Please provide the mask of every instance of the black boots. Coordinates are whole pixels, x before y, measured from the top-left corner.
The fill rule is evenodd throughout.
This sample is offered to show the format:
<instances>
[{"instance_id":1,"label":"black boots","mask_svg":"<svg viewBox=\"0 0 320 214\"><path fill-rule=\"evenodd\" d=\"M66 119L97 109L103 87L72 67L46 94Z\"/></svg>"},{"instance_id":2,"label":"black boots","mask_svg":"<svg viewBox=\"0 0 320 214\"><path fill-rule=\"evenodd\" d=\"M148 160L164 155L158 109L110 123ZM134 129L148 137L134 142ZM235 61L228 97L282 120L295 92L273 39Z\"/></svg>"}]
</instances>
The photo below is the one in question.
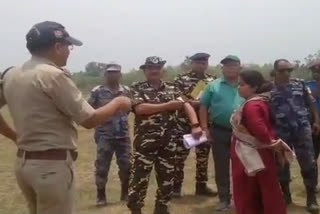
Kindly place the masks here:
<instances>
[{"instance_id":1,"label":"black boots","mask_svg":"<svg viewBox=\"0 0 320 214\"><path fill-rule=\"evenodd\" d=\"M281 187L284 197L284 199L287 205L289 205L293 202L292 201L290 190L289 183L281 183Z\"/></svg>"},{"instance_id":2,"label":"black boots","mask_svg":"<svg viewBox=\"0 0 320 214\"><path fill-rule=\"evenodd\" d=\"M170 214L168 207L164 205L160 204L155 203L157 204L155 206L154 213L152 214Z\"/></svg>"},{"instance_id":3,"label":"black boots","mask_svg":"<svg viewBox=\"0 0 320 214\"><path fill-rule=\"evenodd\" d=\"M140 208L136 208L138 209L131 209L131 214L142 214L142 212Z\"/></svg>"},{"instance_id":4,"label":"black boots","mask_svg":"<svg viewBox=\"0 0 320 214\"><path fill-rule=\"evenodd\" d=\"M181 194L182 188L180 184L178 185L174 185L173 190L173 198L181 198L182 194L182 192Z\"/></svg>"},{"instance_id":5,"label":"black boots","mask_svg":"<svg viewBox=\"0 0 320 214\"><path fill-rule=\"evenodd\" d=\"M316 189L314 188L306 187L307 197L306 206L307 204L307 211L313 214L315 214L319 213L319 208L316 197Z\"/></svg>"},{"instance_id":6,"label":"black boots","mask_svg":"<svg viewBox=\"0 0 320 214\"><path fill-rule=\"evenodd\" d=\"M128 187L129 181L128 179L124 181L123 181L121 185L121 195L120 200L123 201L128 201Z\"/></svg>"},{"instance_id":7,"label":"black boots","mask_svg":"<svg viewBox=\"0 0 320 214\"><path fill-rule=\"evenodd\" d=\"M217 192L214 191L210 189L207 185L207 183L196 183L196 193L194 194L204 196L214 197L217 196Z\"/></svg>"},{"instance_id":8,"label":"black boots","mask_svg":"<svg viewBox=\"0 0 320 214\"><path fill-rule=\"evenodd\" d=\"M102 189L97 189L97 200L96 205L97 207L106 206L107 202L106 197L105 188L100 188Z\"/></svg>"}]
</instances>

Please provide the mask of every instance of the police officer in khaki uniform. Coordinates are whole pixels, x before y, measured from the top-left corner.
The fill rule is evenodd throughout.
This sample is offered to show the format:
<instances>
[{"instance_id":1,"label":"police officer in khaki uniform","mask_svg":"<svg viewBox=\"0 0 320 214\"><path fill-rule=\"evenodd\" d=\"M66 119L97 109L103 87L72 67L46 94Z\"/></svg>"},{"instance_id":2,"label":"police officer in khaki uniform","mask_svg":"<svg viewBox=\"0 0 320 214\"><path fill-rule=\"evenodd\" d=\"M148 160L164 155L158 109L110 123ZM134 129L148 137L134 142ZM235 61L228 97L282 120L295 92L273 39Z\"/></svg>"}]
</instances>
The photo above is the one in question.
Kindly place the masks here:
<instances>
[{"instance_id":1,"label":"police officer in khaki uniform","mask_svg":"<svg viewBox=\"0 0 320 214\"><path fill-rule=\"evenodd\" d=\"M17 132L17 144L18 148L15 172L18 184L27 200L31 214L71 214L74 184L73 164L77 156L76 148L77 136L77 130L74 122L86 128L92 128L104 122L119 110L126 111L131 107L130 100L124 97L116 98L108 104L95 110L86 102L81 93L70 78L70 73L60 68L66 65L70 50L73 45L80 46L81 42L71 37L61 24L53 22L42 22L33 26L26 36L27 48L33 57L22 65L11 69L3 75L0 100L1 106L8 104Z\"/></svg>"}]
</instances>

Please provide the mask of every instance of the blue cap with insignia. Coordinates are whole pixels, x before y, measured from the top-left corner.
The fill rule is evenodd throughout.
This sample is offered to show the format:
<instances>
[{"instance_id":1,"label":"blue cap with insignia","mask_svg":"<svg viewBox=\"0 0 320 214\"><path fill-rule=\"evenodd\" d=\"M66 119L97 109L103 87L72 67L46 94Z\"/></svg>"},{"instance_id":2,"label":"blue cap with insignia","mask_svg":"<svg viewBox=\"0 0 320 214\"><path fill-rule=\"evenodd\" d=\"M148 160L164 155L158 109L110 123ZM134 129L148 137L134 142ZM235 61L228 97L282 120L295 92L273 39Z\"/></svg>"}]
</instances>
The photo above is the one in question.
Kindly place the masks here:
<instances>
[{"instance_id":1,"label":"blue cap with insignia","mask_svg":"<svg viewBox=\"0 0 320 214\"><path fill-rule=\"evenodd\" d=\"M195 54L189 58L190 60L195 61L207 61L209 59L210 55L211 54L203 53L197 53Z\"/></svg>"},{"instance_id":2,"label":"blue cap with insignia","mask_svg":"<svg viewBox=\"0 0 320 214\"><path fill-rule=\"evenodd\" d=\"M29 31L26 36L27 46L28 50L37 50L46 47L48 47L53 44L57 42L66 42L70 44L71 45L80 46L83 44L81 41L70 36L68 32L66 31L64 26L56 22L49 21L45 21L34 25Z\"/></svg>"}]
</instances>

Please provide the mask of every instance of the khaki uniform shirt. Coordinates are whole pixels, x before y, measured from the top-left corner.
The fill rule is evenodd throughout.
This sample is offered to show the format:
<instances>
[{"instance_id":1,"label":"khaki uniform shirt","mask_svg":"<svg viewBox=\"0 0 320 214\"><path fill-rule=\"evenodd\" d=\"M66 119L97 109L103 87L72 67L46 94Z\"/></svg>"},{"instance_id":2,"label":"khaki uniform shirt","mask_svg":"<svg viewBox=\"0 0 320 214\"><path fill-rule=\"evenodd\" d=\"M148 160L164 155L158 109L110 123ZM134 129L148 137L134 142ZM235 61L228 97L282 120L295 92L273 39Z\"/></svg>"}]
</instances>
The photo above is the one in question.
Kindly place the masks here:
<instances>
[{"instance_id":1,"label":"khaki uniform shirt","mask_svg":"<svg viewBox=\"0 0 320 214\"><path fill-rule=\"evenodd\" d=\"M70 74L52 63L49 60L37 57L33 57L21 66L13 68L6 73L3 78L0 96L0 106L7 104L11 113L18 136L17 140L18 148L28 151L41 151L51 149L76 149L77 135L77 131L74 121L79 125L93 115L94 110L86 101L74 83L70 78Z\"/></svg>"}]
</instances>

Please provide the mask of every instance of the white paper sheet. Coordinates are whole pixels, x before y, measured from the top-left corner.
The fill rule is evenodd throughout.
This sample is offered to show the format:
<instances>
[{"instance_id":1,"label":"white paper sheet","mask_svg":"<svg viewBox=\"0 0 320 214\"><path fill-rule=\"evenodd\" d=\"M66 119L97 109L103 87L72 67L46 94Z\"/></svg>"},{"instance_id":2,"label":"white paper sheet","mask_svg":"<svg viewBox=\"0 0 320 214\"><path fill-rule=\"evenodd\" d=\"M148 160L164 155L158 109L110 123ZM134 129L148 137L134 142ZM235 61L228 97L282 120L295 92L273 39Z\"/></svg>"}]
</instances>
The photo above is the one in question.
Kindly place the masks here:
<instances>
[{"instance_id":1,"label":"white paper sheet","mask_svg":"<svg viewBox=\"0 0 320 214\"><path fill-rule=\"evenodd\" d=\"M191 134L187 134L183 136L183 139L185 147L188 149L192 148L205 142L207 142L207 138L205 132L203 132L202 136L198 139L194 139L192 135Z\"/></svg>"}]
</instances>

